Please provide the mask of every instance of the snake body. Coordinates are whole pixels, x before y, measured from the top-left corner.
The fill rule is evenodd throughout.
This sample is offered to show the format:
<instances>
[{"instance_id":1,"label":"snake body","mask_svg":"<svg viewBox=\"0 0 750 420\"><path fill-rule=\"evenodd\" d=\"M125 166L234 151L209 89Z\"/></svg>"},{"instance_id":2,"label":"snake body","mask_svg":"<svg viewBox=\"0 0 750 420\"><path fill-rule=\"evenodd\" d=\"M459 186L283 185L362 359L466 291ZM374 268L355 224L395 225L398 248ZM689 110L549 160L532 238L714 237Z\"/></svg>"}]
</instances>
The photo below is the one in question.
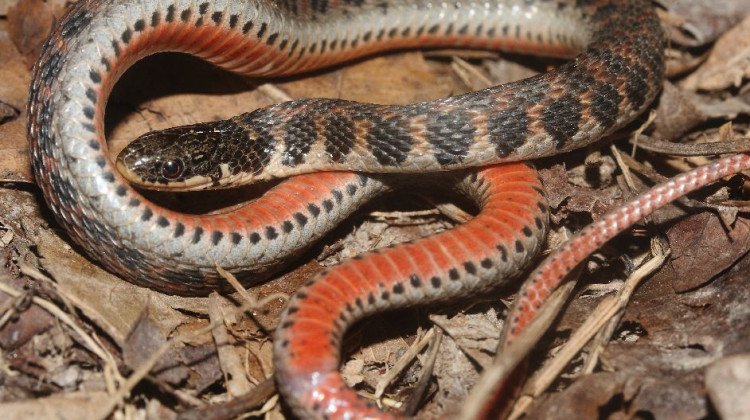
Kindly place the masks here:
<instances>
[{"instance_id":1,"label":"snake body","mask_svg":"<svg viewBox=\"0 0 750 420\"><path fill-rule=\"evenodd\" d=\"M70 7L46 43L33 75L28 108L28 130L35 176L56 219L92 257L133 282L170 293L203 294L224 285L214 272L217 264L244 278L268 275L354 211L360 203L390 188L386 178L343 172L312 173L286 181L250 205L219 215L185 215L154 205L129 186L108 157L102 117L109 92L120 75L138 59L158 51L177 50L197 55L229 70L251 75L284 75L322 67L386 49L444 45L524 51L559 56L581 55L553 71L528 79L438 101L402 106L383 106L332 100L301 100L195 128L170 130L171 136L188 141L196 133L226 132L243 147L227 146L211 155L226 158L222 174L192 172L201 180L220 185L228 174L243 182L324 170L354 170L374 173L443 171L530 159L571 150L590 143L630 122L654 99L664 73L663 52L665 40L651 5L646 0L499 0L454 2L389 0L83 0ZM537 248L545 229L546 209L535 174L521 163L453 175L457 187L483 204L481 216L455 232L378 253L323 273L292 300L274 342L279 384L287 400L301 417L379 416L347 391L336 372L339 338L346 326L365 314L395 306L454 298L497 285L497 274L517 274ZM167 180L140 176L137 170L129 174L156 186ZM143 168L163 170L164 162L144 160Z\"/></svg>"}]
</instances>

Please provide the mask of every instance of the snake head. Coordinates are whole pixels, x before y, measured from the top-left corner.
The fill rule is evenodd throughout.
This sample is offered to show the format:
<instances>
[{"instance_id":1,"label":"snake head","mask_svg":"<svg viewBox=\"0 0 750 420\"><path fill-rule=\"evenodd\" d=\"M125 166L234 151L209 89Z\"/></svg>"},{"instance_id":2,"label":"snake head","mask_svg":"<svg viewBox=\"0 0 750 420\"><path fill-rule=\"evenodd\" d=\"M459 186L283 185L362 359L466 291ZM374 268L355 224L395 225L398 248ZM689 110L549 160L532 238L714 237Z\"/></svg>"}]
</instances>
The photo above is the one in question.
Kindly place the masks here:
<instances>
[{"instance_id":1,"label":"snake head","mask_svg":"<svg viewBox=\"0 0 750 420\"><path fill-rule=\"evenodd\" d=\"M221 133L216 130L215 123L205 123L188 126L184 126L149 132L139 137L120 152L116 162L119 172L132 184L149 189L184 191L221 187L227 177L228 167L219 160L222 146Z\"/></svg>"}]
</instances>

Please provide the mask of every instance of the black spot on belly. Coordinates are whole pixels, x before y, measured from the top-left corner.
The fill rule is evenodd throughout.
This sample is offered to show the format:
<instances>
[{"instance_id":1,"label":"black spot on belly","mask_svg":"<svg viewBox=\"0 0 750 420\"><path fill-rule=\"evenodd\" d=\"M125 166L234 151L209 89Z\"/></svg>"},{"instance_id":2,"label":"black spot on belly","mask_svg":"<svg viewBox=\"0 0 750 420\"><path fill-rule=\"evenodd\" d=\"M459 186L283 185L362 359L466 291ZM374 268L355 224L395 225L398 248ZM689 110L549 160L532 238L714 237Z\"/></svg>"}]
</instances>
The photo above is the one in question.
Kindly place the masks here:
<instances>
[{"instance_id":1,"label":"black spot on belly","mask_svg":"<svg viewBox=\"0 0 750 420\"><path fill-rule=\"evenodd\" d=\"M242 29L242 33L244 34L247 34L253 27L253 21L248 21L243 25Z\"/></svg>"},{"instance_id":2,"label":"black spot on belly","mask_svg":"<svg viewBox=\"0 0 750 420\"><path fill-rule=\"evenodd\" d=\"M128 44L130 41L132 36L132 32L131 29L128 28L122 33L121 38L123 43Z\"/></svg>"},{"instance_id":3,"label":"black spot on belly","mask_svg":"<svg viewBox=\"0 0 750 420\"><path fill-rule=\"evenodd\" d=\"M266 237L269 240L273 240L277 238L278 236L278 234L275 228L271 226L267 226L265 231Z\"/></svg>"},{"instance_id":4,"label":"black spot on belly","mask_svg":"<svg viewBox=\"0 0 750 420\"><path fill-rule=\"evenodd\" d=\"M185 230L185 227L183 223L179 222L178 222L175 227L174 234L173 232L173 237L176 238L180 237L184 234Z\"/></svg>"},{"instance_id":5,"label":"black spot on belly","mask_svg":"<svg viewBox=\"0 0 750 420\"><path fill-rule=\"evenodd\" d=\"M299 212L296 212L293 217L299 226L301 227L307 224L308 220L308 218L303 214Z\"/></svg>"},{"instance_id":6,"label":"black spot on belly","mask_svg":"<svg viewBox=\"0 0 750 420\"><path fill-rule=\"evenodd\" d=\"M166 21L171 23L172 22L174 21L175 15L175 5L169 5L167 9Z\"/></svg>"},{"instance_id":7,"label":"black spot on belly","mask_svg":"<svg viewBox=\"0 0 750 420\"><path fill-rule=\"evenodd\" d=\"M411 286L417 288L418 288L422 286L422 282L420 277L418 275L414 274L411 274L409 278Z\"/></svg>"},{"instance_id":8,"label":"black spot on belly","mask_svg":"<svg viewBox=\"0 0 750 420\"><path fill-rule=\"evenodd\" d=\"M219 244L224 235L221 231L215 231L212 233L212 237L211 240L213 245L215 246Z\"/></svg>"},{"instance_id":9,"label":"black spot on belly","mask_svg":"<svg viewBox=\"0 0 750 420\"><path fill-rule=\"evenodd\" d=\"M194 233L192 240L192 243L195 244L199 242L204 232L203 228L199 227L196 227Z\"/></svg>"}]
</instances>

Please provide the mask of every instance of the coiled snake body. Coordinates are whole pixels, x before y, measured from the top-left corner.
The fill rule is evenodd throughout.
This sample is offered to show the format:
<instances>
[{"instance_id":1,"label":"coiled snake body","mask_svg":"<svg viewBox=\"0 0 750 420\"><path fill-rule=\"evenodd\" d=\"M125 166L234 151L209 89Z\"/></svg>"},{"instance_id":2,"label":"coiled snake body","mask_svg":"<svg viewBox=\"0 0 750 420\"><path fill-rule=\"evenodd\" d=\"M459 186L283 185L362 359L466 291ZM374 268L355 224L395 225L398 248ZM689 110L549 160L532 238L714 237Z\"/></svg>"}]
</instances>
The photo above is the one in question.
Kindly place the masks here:
<instances>
[{"instance_id":1,"label":"coiled snake body","mask_svg":"<svg viewBox=\"0 0 750 420\"><path fill-rule=\"evenodd\" d=\"M401 106L382 106L333 100L303 100L271 107L225 121L167 134L183 140L221 130L241 145L211 151L211 156L228 159L220 173L202 170L191 162L188 172L211 184L258 180L317 171L430 172L490 165L551 155L587 145L629 122L653 100L661 83L665 40L652 7L646 0L502 0L447 2L428 0L116 0L82 0L70 8L49 39L35 68L30 94L28 128L34 171L49 206L71 237L111 270L139 284L172 293L201 294L222 286L214 270L217 264L244 278L267 275L349 215L360 203L389 188L386 178L342 172L318 173L293 177L250 205L221 215L199 216L180 214L154 205L132 189L109 160L103 132L103 113L109 92L120 75L139 58L158 51L177 50L200 56L227 69L251 75L284 75L317 68L386 49L446 45L534 52L557 56L580 55L554 71L525 80L433 102ZM534 172L522 163L453 174L458 189L475 198L483 208L480 216L457 230L354 260L321 275L291 301L275 342L278 383L287 400L300 416L380 415L345 390L337 372L340 334L347 325L373 311L420 302L451 299L498 285L497 276L515 276L535 252L545 231L547 208ZM165 162L144 160L144 168L158 173L140 180L159 185Z\"/></svg>"}]
</instances>

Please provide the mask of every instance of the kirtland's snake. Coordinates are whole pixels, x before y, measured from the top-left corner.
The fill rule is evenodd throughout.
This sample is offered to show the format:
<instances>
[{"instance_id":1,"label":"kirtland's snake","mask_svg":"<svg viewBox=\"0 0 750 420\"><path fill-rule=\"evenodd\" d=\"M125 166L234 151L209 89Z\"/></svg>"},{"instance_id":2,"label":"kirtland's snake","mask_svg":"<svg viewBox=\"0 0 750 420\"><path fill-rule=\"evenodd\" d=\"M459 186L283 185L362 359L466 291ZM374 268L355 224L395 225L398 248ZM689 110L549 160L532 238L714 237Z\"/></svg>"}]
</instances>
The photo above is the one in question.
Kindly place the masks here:
<instances>
[{"instance_id":1,"label":"kirtland's snake","mask_svg":"<svg viewBox=\"0 0 750 420\"><path fill-rule=\"evenodd\" d=\"M250 205L219 215L185 215L156 206L131 188L108 157L103 127L104 108L111 88L125 70L144 55L173 49L197 55L229 70L252 75L285 75L318 68L387 49L446 45L538 53L555 56L579 56L553 71L528 79L438 101L401 106L383 106L334 100L300 100L263 109L225 121L157 133L161 139L185 141L188 156L149 159L148 146L133 146L137 156L118 165L133 179L157 186L184 177L185 186L218 185L231 181L253 181L320 171L360 171L364 173L422 173L485 166L546 156L585 146L629 123L656 97L663 76L665 39L652 6L646 0L491 0L487 1L375 0L83 0L70 7L47 42L35 69L30 93L28 126L34 172L50 208L74 240L111 270L136 283L170 293L203 294L222 285L214 267L219 265L243 278L267 276L354 211L360 203L389 188L388 177L341 172L314 173L290 179ZM275 340L278 380L287 401L301 417L348 418L351 414L381 416L346 389L337 371L340 338L346 326L373 311L425 302L452 299L494 287L518 273L538 248L546 228L547 208L534 172L521 162L455 173L457 188L475 198L483 209L478 217L453 231L356 259L318 276L317 281L301 290L290 304ZM190 148L191 139L213 137L217 131L233 140L199 153ZM219 166L203 165L203 159L223 159Z\"/></svg>"}]
</instances>

